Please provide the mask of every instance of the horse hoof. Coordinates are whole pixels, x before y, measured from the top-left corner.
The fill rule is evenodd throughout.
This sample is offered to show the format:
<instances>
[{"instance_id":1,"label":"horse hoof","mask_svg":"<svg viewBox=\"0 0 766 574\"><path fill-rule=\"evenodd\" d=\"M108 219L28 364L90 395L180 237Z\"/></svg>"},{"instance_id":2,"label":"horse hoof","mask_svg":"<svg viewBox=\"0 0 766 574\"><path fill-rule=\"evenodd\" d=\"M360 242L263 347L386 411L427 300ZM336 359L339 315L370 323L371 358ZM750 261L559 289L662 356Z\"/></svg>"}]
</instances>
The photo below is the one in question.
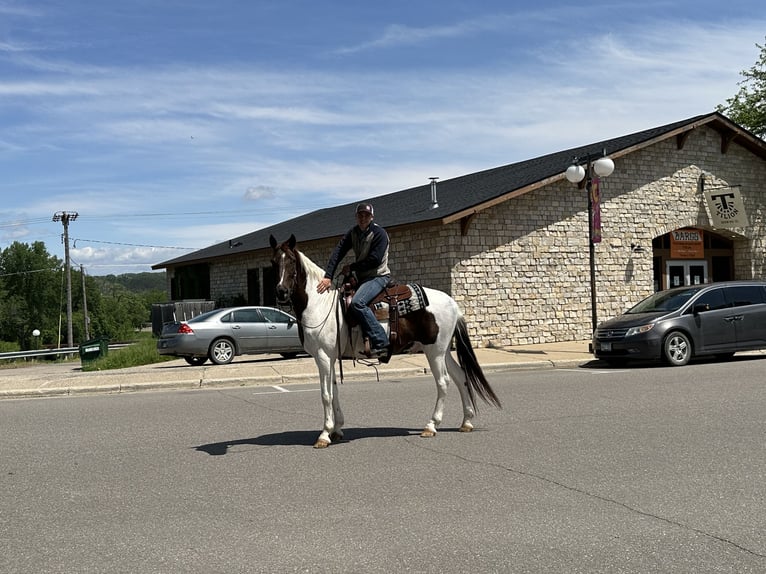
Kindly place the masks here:
<instances>
[{"instance_id":1,"label":"horse hoof","mask_svg":"<svg viewBox=\"0 0 766 574\"><path fill-rule=\"evenodd\" d=\"M462 433L468 432L472 432L473 430L473 426L468 424L464 424L459 428L459 432L464 432Z\"/></svg>"},{"instance_id":2,"label":"horse hoof","mask_svg":"<svg viewBox=\"0 0 766 574\"><path fill-rule=\"evenodd\" d=\"M436 436L436 432L426 428L421 432L420 436L423 438L428 438Z\"/></svg>"},{"instance_id":3,"label":"horse hoof","mask_svg":"<svg viewBox=\"0 0 766 574\"><path fill-rule=\"evenodd\" d=\"M321 449L326 448L330 445L330 442L325 440L319 439L315 443L313 448L317 449Z\"/></svg>"},{"instance_id":4,"label":"horse hoof","mask_svg":"<svg viewBox=\"0 0 766 574\"><path fill-rule=\"evenodd\" d=\"M332 432L330 436L330 440L333 442L338 442L342 441L344 435L340 432Z\"/></svg>"}]
</instances>

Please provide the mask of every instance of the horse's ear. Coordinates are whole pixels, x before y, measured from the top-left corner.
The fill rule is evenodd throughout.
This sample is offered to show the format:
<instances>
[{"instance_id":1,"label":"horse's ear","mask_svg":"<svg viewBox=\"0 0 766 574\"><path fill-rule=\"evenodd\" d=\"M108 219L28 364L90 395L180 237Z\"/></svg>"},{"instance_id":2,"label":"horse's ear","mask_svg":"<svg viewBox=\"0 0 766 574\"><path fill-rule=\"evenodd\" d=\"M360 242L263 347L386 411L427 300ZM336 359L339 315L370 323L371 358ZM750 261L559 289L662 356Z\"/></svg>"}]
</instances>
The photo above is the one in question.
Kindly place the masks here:
<instances>
[{"instance_id":1,"label":"horse's ear","mask_svg":"<svg viewBox=\"0 0 766 574\"><path fill-rule=\"evenodd\" d=\"M277 241L273 235L270 235L269 241L272 249L276 249L277 245Z\"/></svg>"},{"instance_id":2,"label":"horse's ear","mask_svg":"<svg viewBox=\"0 0 766 574\"><path fill-rule=\"evenodd\" d=\"M291 250L293 250L295 247L296 243L296 239L294 234L291 234L291 235L288 241L288 245Z\"/></svg>"}]
</instances>

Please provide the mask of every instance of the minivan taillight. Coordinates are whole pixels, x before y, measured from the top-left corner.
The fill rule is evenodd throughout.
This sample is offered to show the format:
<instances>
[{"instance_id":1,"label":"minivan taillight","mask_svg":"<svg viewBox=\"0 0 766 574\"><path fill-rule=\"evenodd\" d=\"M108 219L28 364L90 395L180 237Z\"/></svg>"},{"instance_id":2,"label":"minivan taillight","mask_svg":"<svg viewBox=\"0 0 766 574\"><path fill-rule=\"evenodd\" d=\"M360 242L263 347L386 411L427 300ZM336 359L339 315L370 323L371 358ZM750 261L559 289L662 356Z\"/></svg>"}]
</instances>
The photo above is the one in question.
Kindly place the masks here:
<instances>
[{"instance_id":1,"label":"minivan taillight","mask_svg":"<svg viewBox=\"0 0 766 574\"><path fill-rule=\"evenodd\" d=\"M193 334L194 332L192 328L187 324L186 323L182 323L179 327L177 333L180 334Z\"/></svg>"}]
</instances>

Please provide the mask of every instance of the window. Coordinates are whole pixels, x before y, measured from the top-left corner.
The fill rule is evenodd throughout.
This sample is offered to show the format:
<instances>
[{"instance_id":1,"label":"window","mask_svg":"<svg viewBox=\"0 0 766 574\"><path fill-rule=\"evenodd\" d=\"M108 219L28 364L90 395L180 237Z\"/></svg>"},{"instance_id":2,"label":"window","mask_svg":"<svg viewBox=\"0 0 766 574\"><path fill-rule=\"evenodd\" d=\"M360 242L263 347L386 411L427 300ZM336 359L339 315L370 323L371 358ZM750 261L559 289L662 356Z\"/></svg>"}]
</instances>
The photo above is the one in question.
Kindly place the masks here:
<instances>
[{"instance_id":1,"label":"window","mask_svg":"<svg viewBox=\"0 0 766 574\"><path fill-rule=\"evenodd\" d=\"M286 323L291 322L292 318L286 314L276 309L271 309L265 308L261 310L267 321L278 323Z\"/></svg>"},{"instance_id":2,"label":"window","mask_svg":"<svg viewBox=\"0 0 766 574\"><path fill-rule=\"evenodd\" d=\"M755 285L751 286L742 286L728 287L726 290L726 295L729 301L736 307L764 303L764 291L762 287Z\"/></svg>"},{"instance_id":3,"label":"window","mask_svg":"<svg viewBox=\"0 0 766 574\"><path fill-rule=\"evenodd\" d=\"M723 309L729 306L724 296L723 289L715 289L701 295L694 303L694 306L703 305L707 311Z\"/></svg>"}]
</instances>

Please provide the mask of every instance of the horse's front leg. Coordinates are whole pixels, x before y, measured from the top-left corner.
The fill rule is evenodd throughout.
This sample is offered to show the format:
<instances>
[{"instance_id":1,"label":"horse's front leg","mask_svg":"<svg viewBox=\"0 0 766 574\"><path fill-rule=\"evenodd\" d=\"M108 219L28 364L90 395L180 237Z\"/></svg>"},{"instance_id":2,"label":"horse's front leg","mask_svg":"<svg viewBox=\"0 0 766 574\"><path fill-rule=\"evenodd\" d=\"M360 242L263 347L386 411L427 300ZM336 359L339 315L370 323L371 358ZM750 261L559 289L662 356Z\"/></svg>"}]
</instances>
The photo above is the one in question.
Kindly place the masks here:
<instances>
[{"instance_id":1,"label":"horse's front leg","mask_svg":"<svg viewBox=\"0 0 766 574\"><path fill-rule=\"evenodd\" d=\"M335 361L324 354L317 354L316 361L319 373L321 398L323 406L324 418L324 424L321 432L314 445L314 448L325 448L333 442L342 439L342 432L340 428L343 423L343 418L336 392L335 377Z\"/></svg>"}]
</instances>

